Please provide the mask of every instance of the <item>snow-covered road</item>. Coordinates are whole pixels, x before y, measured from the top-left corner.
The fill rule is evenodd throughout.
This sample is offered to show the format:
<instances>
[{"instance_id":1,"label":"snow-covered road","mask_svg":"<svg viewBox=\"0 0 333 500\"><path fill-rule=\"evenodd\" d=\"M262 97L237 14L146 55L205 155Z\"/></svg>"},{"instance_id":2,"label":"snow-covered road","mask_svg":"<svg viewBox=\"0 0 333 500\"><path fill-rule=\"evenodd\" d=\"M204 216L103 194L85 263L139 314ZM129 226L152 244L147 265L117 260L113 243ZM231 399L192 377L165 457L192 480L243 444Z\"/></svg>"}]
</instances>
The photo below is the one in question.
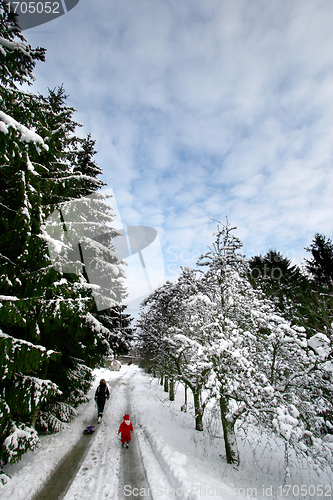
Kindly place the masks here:
<instances>
[{"instance_id":1,"label":"snow-covered road","mask_svg":"<svg viewBox=\"0 0 333 500\"><path fill-rule=\"evenodd\" d=\"M133 388L133 375L137 368L124 366L120 372L112 372L108 370L97 370L94 385L89 395L91 399L88 403L80 406L78 417L68 425L68 429L56 434L41 437L41 448L24 455L20 463L5 467L5 471L12 479L0 489L0 497L4 500L52 500L56 499L73 500L91 500L137 498L140 491L140 498L152 498L142 459L142 455L137 434L140 430L139 425L133 420L134 430L129 450L122 448L118 434L118 429L125 413L131 414L131 403ZM105 378L110 389L111 399L107 402L101 424L97 425L97 413L93 397L100 378ZM84 436L81 431L88 425L96 425L96 434ZM163 488L172 488L161 470ZM159 467L157 460L149 459L154 471ZM146 455L152 454L149 445L142 443L145 448ZM155 476L150 470L151 479Z\"/></svg>"},{"instance_id":2,"label":"snow-covered road","mask_svg":"<svg viewBox=\"0 0 333 500\"><path fill-rule=\"evenodd\" d=\"M98 426L98 431L89 451L67 493L63 500L90 500L134 498L131 493L135 489L148 492L149 487L146 480L145 471L140 456L135 433L129 449L122 448L118 434L118 429L125 413L131 414L130 398L131 386L131 372L124 367L120 372L105 372L100 376L105 378L110 389L110 399L105 408L102 422ZM151 498L143 495L139 498Z\"/></svg>"},{"instance_id":3,"label":"snow-covered road","mask_svg":"<svg viewBox=\"0 0 333 500\"><path fill-rule=\"evenodd\" d=\"M33 500L57 500L63 497L78 471L83 460L91 445L91 441L95 438L95 434L89 435L82 435L78 442L73 447L62 459L52 472L49 478L33 498Z\"/></svg>"},{"instance_id":4,"label":"snow-covered road","mask_svg":"<svg viewBox=\"0 0 333 500\"><path fill-rule=\"evenodd\" d=\"M91 500L112 499L118 497L118 480L120 465L120 456L121 450L117 433L119 426L119 418L124 408L125 400L125 392L126 384L121 380L126 376L124 372L112 373L110 372L104 376L110 389L110 399L106 404L102 421L98 426L98 430L87 455L80 468L65 497L66 500L72 499ZM110 373L114 376L110 379ZM96 380L96 385L100 381Z\"/></svg>"},{"instance_id":5,"label":"snow-covered road","mask_svg":"<svg viewBox=\"0 0 333 500\"><path fill-rule=\"evenodd\" d=\"M143 462L137 437L137 432L133 432L129 449L122 449L121 458L121 465L119 477L119 498L125 497L131 500L137 498L136 492L141 492L140 498L144 499L151 500L152 498L149 492L149 484L147 480L146 473ZM127 403L126 408L126 413L132 414L130 385L127 383L126 390L126 399Z\"/></svg>"},{"instance_id":6,"label":"snow-covered road","mask_svg":"<svg viewBox=\"0 0 333 500\"><path fill-rule=\"evenodd\" d=\"M104 369L96 371L96 380L90 393L91 401L79 407L79 414L63 432L41 437L42 446L37 450L26 454L18 465L4 467L12 479L0 489L1 500L31 500L52 475L63 458L81 440L84 427L92 423L97 417L93 396L100 379L105 378L111 390L111 397L105 408L103 419L92 439L78 470L73 465L71 485L57 498L67 500L96 500L142 498L157 500L195 500L255 498L265 499L272 490L271 498L282 498L278 493L285 477L284 449L278 441L263 441L250 445L239 437L242 465L237 469L226 463L222 436L218 419L212 418L213 412L207 412L204 432L195 431L193 411L181 412L180 408L183 403L183 392L179 386L175 401L171 403L156 379L152 379L137 367L133 366L123 366L119 373ZM304 464L292 469L288 480L294 485L325 485L326 498L333 497L332 475L324 470L320 479ZM129 413L134 429L132 442L128 450L122 449L117 431L125 413ZM314 497L301 496L306 500Z\"/></svg>"}]
</instances>

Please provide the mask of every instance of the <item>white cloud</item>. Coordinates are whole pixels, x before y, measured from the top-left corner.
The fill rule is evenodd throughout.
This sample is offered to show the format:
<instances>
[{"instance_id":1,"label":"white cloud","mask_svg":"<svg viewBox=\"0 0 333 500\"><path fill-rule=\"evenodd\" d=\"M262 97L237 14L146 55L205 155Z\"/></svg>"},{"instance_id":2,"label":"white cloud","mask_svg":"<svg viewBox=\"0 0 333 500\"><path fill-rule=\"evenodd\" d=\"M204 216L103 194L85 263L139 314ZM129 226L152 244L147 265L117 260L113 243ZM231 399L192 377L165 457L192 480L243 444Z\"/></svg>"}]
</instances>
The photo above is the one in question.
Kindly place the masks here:
<instances>
[{"instance_id":1,"label":"white cloud","mask_svg":"<svg viewBox=\"0 0 333 500\"><path fill-rule=\"evenodd\" d=\"M38 29L25 32L30 44L48 48L46 63L36 66L37 88L43 91L63 82L70 97L69 102L79 110L78 117L97 141L97 161L104 170L104 178L114 190L119 209L126 224L150 224L158 229L165 256L171 247L177 246L177 263L186 262L190 253L204 252L212 239L214 224L209 218L223 219L227 212L231 223L238 226L247 252L265 252L272 248L287 252L291 250L298 260L316 230L332 237L332 200L333 67L332 62L333 30L333 3L322 0L283 2L279 0L227 1L200 0L168 1L100 0L98 7L93 3L81 2L68 14L44 27L56 33L37 33Z\"/></svg>"}]
</instances>

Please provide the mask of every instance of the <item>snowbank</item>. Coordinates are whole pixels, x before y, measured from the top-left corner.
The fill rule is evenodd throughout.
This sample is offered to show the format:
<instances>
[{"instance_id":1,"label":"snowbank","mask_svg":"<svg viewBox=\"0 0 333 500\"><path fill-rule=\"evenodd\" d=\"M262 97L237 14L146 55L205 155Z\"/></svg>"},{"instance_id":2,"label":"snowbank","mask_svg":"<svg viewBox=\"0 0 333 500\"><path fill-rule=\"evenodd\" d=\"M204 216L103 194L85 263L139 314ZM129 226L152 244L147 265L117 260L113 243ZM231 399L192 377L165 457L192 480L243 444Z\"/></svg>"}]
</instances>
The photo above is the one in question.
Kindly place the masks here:
<instances>
[{"instance_id":1,"label":"snowbank","mask_svg":"<svg viewBox=\"0 0 333 500\"><path fill-rule=\"evenodd\" d=\"M286 468L284 452L284 442L279 438L273 439L253 428L249 431L246 439L243 431L238 429L238 441L242 464L237 468L226 463L224 444L218 412L214 413L213 404L206 412L204 423L204 432L195 431L194 413L189 396L189 411L185 413L179 411L184 402L183 387L178 385L175 401L170 403L167 395L157 380L139 370L136 366L125 368L132 371L132 403L137 423L140 429L140 445L144 449L143 458L147 471L151 467L149 455L153 454L170 485L169 490L154 475L151 486L153 499L178 498L186 500L210 499L265 498L272 492L272 497L278 498L281 491L286 497L286 490L281 490L283 484L291 484L297 490L297 486L306 485L310 494L317 485L323 485L333 494L333 478L326 469L319 478L312 470L312 466L297 461L297 457L290 455L289 472ZM303 495L302 498L311 499L311 494Z\"/></svg>"}]
</instances>

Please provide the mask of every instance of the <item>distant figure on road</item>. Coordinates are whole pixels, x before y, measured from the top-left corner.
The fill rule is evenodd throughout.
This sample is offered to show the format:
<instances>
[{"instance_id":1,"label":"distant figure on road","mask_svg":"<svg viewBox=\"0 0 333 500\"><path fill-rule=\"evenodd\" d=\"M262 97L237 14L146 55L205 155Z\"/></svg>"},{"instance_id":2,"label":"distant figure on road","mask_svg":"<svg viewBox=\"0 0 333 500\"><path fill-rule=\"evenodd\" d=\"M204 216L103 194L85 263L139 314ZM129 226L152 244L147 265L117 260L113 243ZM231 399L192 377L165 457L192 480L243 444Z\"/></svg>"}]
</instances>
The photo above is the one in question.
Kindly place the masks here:
<instances>
[{"instance_id":1,"label":"distant figure on road","mask_svg":"<svg viewBox=\"0 0 333 500\"><path fill-rule=\"evenodd\" d=\"M100 423L102 418L106 399L109 399L110 395L105 379L101 379L100 383L95 393L95 400L97 404L98 412L98 423Z\"/></svg>"},{"instance_id":2,"label":"distant figure on road","mask_svg":"<svg viewBox=\"0 0 333 500\"><path fill-rule=\"evenodd\" d=\"M121 440L122 446L123 448L126 442L126 448L128 448L129 443L131 440L131 432L133 431L133 427L132 424L129 419L129 415L125 414L123 418L124 420L121 424L118 431L118 434L121 433Z\"/></svg>"}]
</instances>

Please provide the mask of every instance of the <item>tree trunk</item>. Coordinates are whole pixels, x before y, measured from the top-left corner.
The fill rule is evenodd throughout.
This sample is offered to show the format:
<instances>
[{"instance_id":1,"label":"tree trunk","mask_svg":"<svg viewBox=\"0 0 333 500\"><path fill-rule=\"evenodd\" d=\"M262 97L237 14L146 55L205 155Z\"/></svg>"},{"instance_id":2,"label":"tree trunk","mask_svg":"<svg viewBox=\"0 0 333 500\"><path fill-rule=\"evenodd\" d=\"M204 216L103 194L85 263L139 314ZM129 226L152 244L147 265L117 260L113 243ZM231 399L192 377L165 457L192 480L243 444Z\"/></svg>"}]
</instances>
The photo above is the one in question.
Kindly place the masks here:
<instances>
[{"instance_id":1,"label":"tree trunk","mask_svg":"<svg viewBox=\"0 0 333 500\"><path fill-rule=\"evenodd\" d=\"M196 430L201 431L203 431L203 408L201 407L200 400L200 392L198 391L193 391L194 402L195 412L195 416Z\"/></svg>"},{"instance_id":2,"label":"tree trunk","mask_svg":"<svg viewBox=\"0 0 333 500\"><path fill-rule=\"evenodd\" d=\"M187 411L187 391L188 387L186 383L184 387L185 391L185 396L184 403L181 407L181 411L187 412L185 411Z\"/></svg>"},{"instance_id":3,"label":"tree trunk","mask_svg":"<svg viewBox=\"0 0 333 500\"><path fill-rule=\"evenodd\" d=\"M174 401L175 400L174 383L174 378L172 377L170 378L169 389L169 397L170 401Z\"/></svg>"},{"instance_id":4,"label":"tree trunk","mask_svg":"<svg viewBox=\"0 0 333 500\"><path fill-rule=\"evenodd\" d=\"M32 414L31 422L30 424L33 429L35 429L37 419L39 412L39 406L35 408Z\"/></svg>"},{"instance_id":5,"label":"tree trunk","mask_svg":"<svg viewBox=\"0 0 333 500\"><path fill-rule=\"evenodd\" d=\"M227 461L227 463L239 465L239 452L235 432L235 422L227 418L228 412L228 404L222 395L220 401L221 419L222 423L225 446Z\"/></svg>"},{"instance_id":6,"label":"tree trunk","mask_svg":"<svg viewBox=\"0 0 333 500\"><path fill-rule=\"evenodd\" d=\"M288 480L290 479L289 464L289 458L288 443L289 442L285 441L284 460L284 480L283 485L286 485L287 481Z\"/></svg>"},{"instance_id":7,"label":"tree trunk","mask_svg":"<svg viewBox=\"0 0 333 500\"><path fill-rule=\"evenodd\" d=\"M165 374L164 379L164 392L168 392L168 386L169 386L168 382L168 378Z\"/></svg>"},{"instance_id":8,"label":"tree trunk","mask_svg":"<svg viewBox=\"0 0 333 500\"><path fill-rule=\"evenodd\" d=\"M163 385L164 381L164 375L162 372L160 375L160 385L164 386Z\"/></svg>"}]
</instances>

